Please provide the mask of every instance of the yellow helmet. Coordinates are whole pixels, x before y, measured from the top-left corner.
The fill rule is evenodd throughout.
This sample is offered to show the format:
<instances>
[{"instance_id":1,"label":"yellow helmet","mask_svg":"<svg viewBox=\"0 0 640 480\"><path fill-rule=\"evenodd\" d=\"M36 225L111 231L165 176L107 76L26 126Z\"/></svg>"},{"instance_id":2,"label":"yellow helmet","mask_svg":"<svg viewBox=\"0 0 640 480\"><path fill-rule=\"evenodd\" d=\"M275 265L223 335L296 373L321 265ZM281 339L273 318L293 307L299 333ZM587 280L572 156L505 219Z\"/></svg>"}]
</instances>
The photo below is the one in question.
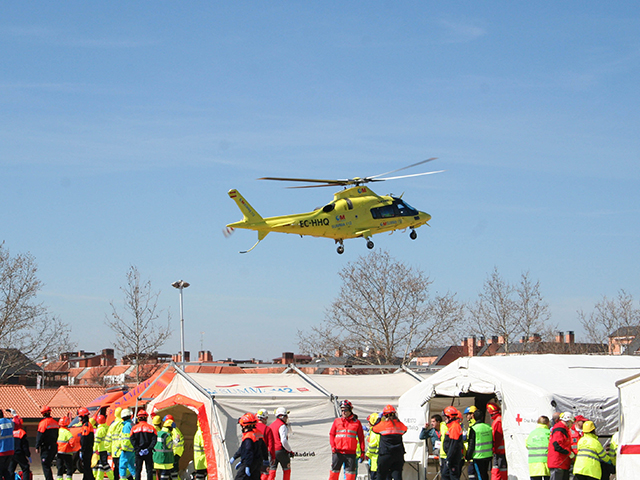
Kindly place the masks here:
<instances>
[{"instance_id":1,"label":"yellow helmet","mask_svg":"<svg viewBox=\"0 0 640 480\"><path fill-rule=\"evenodd\" d=\"M585 423L584 421L583 427L582 429L584 433L590 433L595 431L595 424L591 421L586 421Z\"/></svg>"},{"instance_id":2,"label":"yellow helmet","mask_svg":"<svg viewBox=\"0 0 640 480\"><path fill-rule=\"evenodd\" d=\"M172 428L174 423L173 420L166 420L163 425L163 427Z\"/></svg>"},{"instance_id":3,"label":"yellow helmet","mask_svg":"<svg viewBox=\"0 0 640 480\"><path fill-rule=\"evenodd\" d=\"M114 414L116 418L120 419L121 417L122 408L121 407L117 407L115 410Z\"/></svg>"},{"instance_id":4,"label":"yellow helmet","mask_svg":"<svg viewBox=\"0 0 640 480\"><path fill-rule=\"evenodd\" d=\"M152 424L156 426L160 426L162 422L162 420L160 416L159 415L155 415L152 420Z\"/></svg>"}]
</instances>

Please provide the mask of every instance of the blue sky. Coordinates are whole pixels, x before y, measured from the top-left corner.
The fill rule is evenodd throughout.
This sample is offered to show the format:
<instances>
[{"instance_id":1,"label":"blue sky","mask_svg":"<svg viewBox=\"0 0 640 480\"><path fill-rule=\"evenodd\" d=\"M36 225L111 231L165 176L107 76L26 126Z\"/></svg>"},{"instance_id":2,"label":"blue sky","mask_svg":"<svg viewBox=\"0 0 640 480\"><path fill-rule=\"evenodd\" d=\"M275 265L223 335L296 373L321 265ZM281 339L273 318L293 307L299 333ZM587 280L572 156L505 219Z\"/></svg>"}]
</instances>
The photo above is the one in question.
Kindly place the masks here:
<instances>
[{"instance_id":1,"label":"blue sky","mask_svg":"<svg viewBox=\"0 0 640 480\"><path fill-rule=\"evenodd\" d=\"M323 311L339 292L338 272L347 263L369 253L362 239L347 241L345 255L338 256L332 241L272 233L250 255L237 254L255 243L255 233L240 231L225 240L221 227L242 217L226 191L236 187L263 216L308 211L331 200L332 189L286 190L281 184L256 181L261 176L344 178L379 174L430 157L440 158L428 166L446 173L375 185L378 194L396 193L434 218L414 242L401 232L373 237L377 247L432 276L434 292L457 292L459 300L474 300L494 267L512 283L526 270L539 282L559 328L582 334L575 310L590 311L603 295L614 296L621 287L640 298L638 267L640 147L639 122L640 10L635 2L308 2L3 2L0 20L0 166L2 170L0 237L12 254L31 252L45 286L39 299L73 328L73 338L83 350L99 350L112 344L112 332L103 324L111 301L120 302L127 269L133 264L160 294L159 307L171 310L176 334L167 342L166 351L180 350L178 292L169 285L180 278L192 283L185 293L186 348L194 353L204 347L217 358L272 358L297 349L296 331L322 321Z\"/></svg>"}]
</instances>

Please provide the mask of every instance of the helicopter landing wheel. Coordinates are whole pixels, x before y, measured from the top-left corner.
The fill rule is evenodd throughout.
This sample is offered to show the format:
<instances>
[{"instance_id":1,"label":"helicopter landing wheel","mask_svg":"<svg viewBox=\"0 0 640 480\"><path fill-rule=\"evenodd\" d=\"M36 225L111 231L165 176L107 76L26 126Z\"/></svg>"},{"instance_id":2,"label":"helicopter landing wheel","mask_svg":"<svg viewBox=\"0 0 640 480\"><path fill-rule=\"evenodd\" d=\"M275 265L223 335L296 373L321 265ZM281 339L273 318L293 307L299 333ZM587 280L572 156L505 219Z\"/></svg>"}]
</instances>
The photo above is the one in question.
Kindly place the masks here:
<instances>
[{"instance_id":1,"label":"helicopter landing wheel","mask_svg":"<svg viewBox=\"0 0 640 480\"><path fill-rule=\"evenodd\" d=\"M415 240L417 238L417 234L415 230L412 229L410 235L409 235L412 240Z\"/></svg>"},{"instance_id":2,"label":"helicopter landing wheel","mask_svg":"<svg viewBox=\"0 0 640 480\"><path fill-rule=\"evenodd\" d=\"M370 240L368 240L367 243L367 248L369 249L373 249L374 247L374 243Z\"/></svg>"},{"instance_id":3,"label":"helicopter landing wheel","mask_svg":"<svg viewBox=\"0 0 640 480\"><path fill-rule=\"evenodd\" d=\"M344 247L343 245L339 245L337 248L337 253L339 254L343 254L344 252Z\"/></svg>"}]
</instances>

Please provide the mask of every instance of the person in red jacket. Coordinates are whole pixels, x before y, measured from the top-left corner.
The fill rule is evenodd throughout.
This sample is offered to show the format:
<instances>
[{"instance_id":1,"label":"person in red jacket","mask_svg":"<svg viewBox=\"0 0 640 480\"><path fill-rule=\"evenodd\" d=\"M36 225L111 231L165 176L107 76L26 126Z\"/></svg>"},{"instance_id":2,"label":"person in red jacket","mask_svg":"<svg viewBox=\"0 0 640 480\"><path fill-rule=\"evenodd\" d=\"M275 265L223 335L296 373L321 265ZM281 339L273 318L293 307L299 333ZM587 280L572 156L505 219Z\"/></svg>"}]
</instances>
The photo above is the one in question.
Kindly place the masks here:
<instances>
[{"instance_id":1,"label":"person in red jacket","mask_svg":"<svg viewBox=\"0 0 640 480\"><path fill-rule=\"evenodd\" d=\"M397 418L395 408L391 405L386 405L383 410L383 419L371 429L376 433L380 434L380 441L378 461L378 471L377 478L381 480L386 480L390 474L393 480L402 480L402 472L404 464L404 457L405 451L402 436L407 432L407 427Z\"/></svg>"},{"instance_id":2,"label":"person in red jacket","mask_svg":"<svg viewBox=\"0 0 640 480\"><path fill-rule=\"evenodd\" d=\"M363 427L356 415L353 414L353 408L352 403L348 400L344 400L340 403L341 417L335 419L330 430L329 436L332 454L331 473L330 471L329 480L338 480L341 468L344 466L346 480L355 480L356 476L356 456L359 445L360 449L360 459L363 460L365 451Z\"/></svg>"},{"instance_id":3,"label":"person in red jacket","mask_svg":"<svg viewBox=\"0 0 640 480\"><path fill-rule=\"evenodd\" d=\"M502 423L501 410L499 406L493 403L487 403L487 410L492 419L493 447L493 457L491 473L491 480L507 480L508 476L508 471L504 438Z\"/></svg>"},{"instance_id":4,"label":"person in red jacket","mask_svg":"<svg viewBox=\"0 0 640 480\"><path fill-rule=\"evenodd\" d=\"M20 466L22 473L22 478L25 480L30 480L32 477L32 473L29 465L31 461L30 454L30 447L26 432L23 427L23 420L20 416L16 415L13 417L14 427L13 435L14 437L14 455L9 467L9 471L13 479L17 466Z\"/></svg>"},{"instance_id":5,"label":"person in red jacket","mask_svg":"<svg viewBox=\"0 0 640 480\"><path fill-rule=\"evenodd\" d=\"M461 424L462 418L460 411L453 406L449 406L444 409L443 413L446 418L447 429L442 441L443 450L446 455L441 470L443 480L459 480L464 462L463 451L464 453L464 445L462 428Z\"/></svg>"},{"instance_id":6,"label":"person in red jacket","mask_svg":"<svg viewBox=\"0 0 640 480\"><path fill-rule=\"evenodd\" d=\"M571 443L571 448L574 455L577 455L577 447L578 441L582 438L584 434L582 429L584 422L589 420L587 418L581 415L576 415L574 422L570 429Z\"/></svg>"},{"instance_id":7,"label":"person in red jacket","mask_svg":"<svg viewBox=\"0 0 640 480\"><path fill-rule=\"evenodd\" d=\"M262 467L260 476L261 480L267 480L269 473L269 466L272 459L275 459L275 451L273 433L268 427L267 424L269 415L267 409L260 409L256 414L257 422L256 429L262 436L268 452L268 460L265 460Z\"/></svg>"},{"instance_id":8,"label":"person in red jacket","mask_svg":"<svg viewBox=\"0 0 640 480\"><path fill-rule=\"evenodd\" d=\"M271 459L269 470L269 480L275 480L276 475L277 465L280 464L283 470L283 480L289 480L291 475L290 465L291 463L291 458L294 454L288 441L288 411L283 407L279 407L276 411L276 420L268 426L273 436L275 456Z\"/></svg>"},{"instance_id":9,"label":"person in red jacket","mask_svg":"<svg viewBox=\"0 0 640 480\"><path fill-rule=\"evenodd\" d=\"M550 436L548 452L548 466L550 470L550 480L568 480L570 475L571 463L572 458L570 429L574 419L573 415L569 412L565 412L560 415L560 421L554 425Z\"/></svg>"},{"instance_id":10,"label":"person in red jacket","mask_svg":"<svg viewBox=\"0 0 640 480\"><path fill-rule=\"evenodd\" d=\"M51 418L51 408L47 406L43 406L41 410L43 417L38 426L35 447L41 458L42 470L46 480L53 480L52 464L57 454L57 443L59 426L57 421Z\"/></svg>"}]
</instances>

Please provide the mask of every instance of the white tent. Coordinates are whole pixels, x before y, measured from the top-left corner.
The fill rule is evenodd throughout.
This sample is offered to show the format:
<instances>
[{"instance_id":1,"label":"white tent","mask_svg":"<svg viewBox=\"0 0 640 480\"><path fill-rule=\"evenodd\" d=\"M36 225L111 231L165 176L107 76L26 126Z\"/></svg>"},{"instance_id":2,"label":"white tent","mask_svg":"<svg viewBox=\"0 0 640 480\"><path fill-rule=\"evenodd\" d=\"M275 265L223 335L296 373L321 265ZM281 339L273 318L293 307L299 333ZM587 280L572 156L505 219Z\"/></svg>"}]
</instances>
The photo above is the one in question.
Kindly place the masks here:
<instances>
[{"instance_id":1,"label":"white tent","mask_svg":"<svg viewBox=\"0 0 640 480\"><path fill-rule=\"evenodd\" d=\"M187 374L179 370L178 374L161 394L150 403L149 408L153 411L167 412L177 408L181 418L176 421L187 427L183 431L187 440L195 431L197 417L205 437L205 450L207 455L209 480L230 480L234 477L229 462L230 456L234 454L239 446L240 431L236 421L242 414L264 408L272 412L280 405L290 411L290 443L296 454L292 462L292 472L297 478L324 479L328 476L331 455L328 434L337 412L337 401L348 398L353 404L355 413L366 423L366 416L375 411L379 411L387 404L397 404L400 395L418 383L420 378L405 372L381 375L306 375L301 373L269 374ZM271 415L269 422L276 418Z\"/></svg>"},{"instance_id":2,"label":"white tent","mask_svg":"<svg viewBox=\"0 0 640 480\"><path fill-rule=\"evenodd\" d=\"M618 451L616 468L618 478L634 478L640 470L640 415L637 414L640 412L640 375L635 375L621 380L615 383L619 390L620 420L620 426L618 442Z\"/></svg>"},{"instance_id":3,"label":"white tent","mask_svg":"<svg viewBox=\"0 0 640 480\"><path fill-rule=\"evenodd\" d=\"M510 479L528 479L527 451L525 445L526 437L534 427L540 414L550 417L554 411L569 411L575 414L581 414L594 421L600 435L610 435L618 426L618 395L615 382L634 373L640 373L640 358L627 356L545 355L520 355L514 356L460 358L407 392L399 399L399 418L407 424L421 425L429 415L429 401L436 396L453 397L469 397L475 394L495 395L502 404L502 417ZM418 439L419 428L405 434L405 444L415 460L424 456L424 442Z\"/></svg>"}]
</instances>

